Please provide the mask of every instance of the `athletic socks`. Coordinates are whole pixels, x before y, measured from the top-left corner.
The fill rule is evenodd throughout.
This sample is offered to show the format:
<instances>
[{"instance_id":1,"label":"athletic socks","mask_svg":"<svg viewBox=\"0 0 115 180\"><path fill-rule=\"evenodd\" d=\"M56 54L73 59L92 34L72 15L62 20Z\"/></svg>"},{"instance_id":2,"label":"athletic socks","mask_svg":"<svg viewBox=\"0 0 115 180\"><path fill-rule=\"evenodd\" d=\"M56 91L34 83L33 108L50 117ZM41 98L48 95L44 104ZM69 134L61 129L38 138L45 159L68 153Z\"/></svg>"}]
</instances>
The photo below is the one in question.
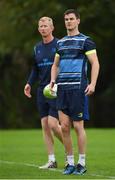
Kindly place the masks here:
<instances>
[{"instance_id":1,"label":"athletic socks","mask_svg":"<svg viewBox=\"0 0 115 180\"><path fill-rule=\"evenodd\" d=\"M48 154L48 161L51 162L52 161L53 162L57 161L55 159L55 155L54 154L50 154L49 156Z\"/></svg>"},{"instance_id":2,"label":"athletic socks","mask_svg":"<svg viewBox=\"0 0 115 180\"><path fill-rule=\"evenodd\" d=\"M67 155L67 160L68 164L74 166L74 155Z\"/></svg>"},{"instance_id":3,"label":"athletic socks","mask_svg":"<svg viewBox=\"0 0 115 180\"><path fill-rule=\"evenodd\" d=\"M85 154L79 154L78 164L82 164L80 165L85 166ZM67 155L67 161L69 165L74 165L74 155ZM48 155L48 159L49 163L50 161L55 162L56 161L55 156L54 154L50 154L52 155Z\"/></svg>"},{"instance_id":4,"label":"athletic socks","mask_svg":"<svg viewBox=\"0 0 115 180\"><path fill-rule=\"evenodd\" d=\"M85 166L85 154L79 154L79 157L78 164L82 164L80 165Z\"/></svg>"}]
</instances>

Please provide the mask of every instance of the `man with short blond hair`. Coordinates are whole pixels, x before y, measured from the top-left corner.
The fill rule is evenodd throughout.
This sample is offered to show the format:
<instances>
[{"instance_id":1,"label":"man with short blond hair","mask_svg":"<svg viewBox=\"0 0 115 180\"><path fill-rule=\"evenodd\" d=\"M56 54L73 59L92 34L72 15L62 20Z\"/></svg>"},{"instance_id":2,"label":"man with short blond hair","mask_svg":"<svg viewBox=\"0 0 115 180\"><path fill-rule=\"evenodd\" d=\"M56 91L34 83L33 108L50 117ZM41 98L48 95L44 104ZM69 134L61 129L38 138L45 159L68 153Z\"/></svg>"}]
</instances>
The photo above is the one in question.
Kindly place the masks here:
<instances>
[{"instance_id":1,"label":"man with short blond hair","mask_svg":"<svg viewBox=\"0 0 115 180\"><path fill-rule=\"evenodd\" d=\"M52 131L56 137L62 142L63 142L61 128L58 121L58 113L56 109L56 99L51 100L44 97L43 92L44 87L50 82L50 75L51 67L53 63L56 50L57 38L54 37L52 33L53 33L54 28L53 21L50 17L41 17L38 22L38 30L40 34L42 37L42 41L37 43L34 48L35 59L34 62L34 66L32 70L26 85L25 84L24 92L27 97L31 98L31 88L33 84L35 81L39 82L39 87L37 91L37 106L39 111L43 133L44 139L46 145L48 156L48 163L47 163L39 168L43 169L52 168L56 168L57 164L54 152L54 140L52 135Z\"/></svg>"},{"instance_id":2,"label":"man with short blond hair","mask_svg":"<svg viewBox=\"0 0 115 180\"><path fill-rule=\"evenodd\" d=\"M52 18L45 16L43 18L42 16L39 20L39 22L42 21L42 22L49 21L49 22L52 27L53 25L54 27Z\"/></svg>"}]
</instances>

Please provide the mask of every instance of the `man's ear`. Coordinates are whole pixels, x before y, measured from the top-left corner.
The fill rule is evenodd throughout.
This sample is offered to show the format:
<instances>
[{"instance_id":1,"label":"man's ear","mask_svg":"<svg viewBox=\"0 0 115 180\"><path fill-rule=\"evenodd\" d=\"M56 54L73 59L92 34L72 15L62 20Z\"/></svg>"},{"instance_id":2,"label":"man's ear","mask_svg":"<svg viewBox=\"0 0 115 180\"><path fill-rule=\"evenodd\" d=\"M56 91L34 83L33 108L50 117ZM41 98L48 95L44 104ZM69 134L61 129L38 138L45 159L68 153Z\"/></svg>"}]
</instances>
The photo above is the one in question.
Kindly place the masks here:
<instances>
[{"instance_id":1,"label":"man's ear","mask_svg":"<svg viewBox=\"0 0 115 180\"><path fill-rule=\"evenodd\" d=\"M54 26L52 24L52 31L54 31Z\"/></svg>"},{"instance_id":2,"label":"man's ear","mask_svg":"<svg viewBox=\"0 0 115 180\"><path fill-rule=\"evenodd\" d=\"M80 19L78 19L78 24L80 24Z\"/></svg>"}]
</instances>

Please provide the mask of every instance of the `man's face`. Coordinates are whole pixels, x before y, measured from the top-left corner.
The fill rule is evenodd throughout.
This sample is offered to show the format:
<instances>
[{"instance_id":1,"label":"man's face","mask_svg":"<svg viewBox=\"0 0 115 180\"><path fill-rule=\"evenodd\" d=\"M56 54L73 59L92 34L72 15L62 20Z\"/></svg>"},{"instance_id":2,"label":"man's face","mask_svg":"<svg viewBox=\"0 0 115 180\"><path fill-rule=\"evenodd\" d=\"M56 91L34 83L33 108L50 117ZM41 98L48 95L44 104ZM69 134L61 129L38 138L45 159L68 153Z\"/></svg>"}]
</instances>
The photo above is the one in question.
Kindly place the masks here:
<instances>
[{"instance_id":1,"label":"man's face","mask_svg":"<svg viewBox=\"0 0 115 180\"><path fill-rule=\"evenodd\" d=\"M65 15L65 17L64 17L66 29L69 31L71 31L77 28L78 28L79 22L80 24L80 19L77 19L74 13L70 13L70 14Z\"/></svg>"},{"instance_id":2,"label":"man's face","mask_svg":"<svg viewBox=\"0 0 115 180\"><path fill-rule=\"evenodd\" d=\"M38 24L38 30L42 37L46 37L50 35L51 33L52 35L53 27L48 20L44 20L46 21L39 21Z\"/></svg>"}]
</instances>

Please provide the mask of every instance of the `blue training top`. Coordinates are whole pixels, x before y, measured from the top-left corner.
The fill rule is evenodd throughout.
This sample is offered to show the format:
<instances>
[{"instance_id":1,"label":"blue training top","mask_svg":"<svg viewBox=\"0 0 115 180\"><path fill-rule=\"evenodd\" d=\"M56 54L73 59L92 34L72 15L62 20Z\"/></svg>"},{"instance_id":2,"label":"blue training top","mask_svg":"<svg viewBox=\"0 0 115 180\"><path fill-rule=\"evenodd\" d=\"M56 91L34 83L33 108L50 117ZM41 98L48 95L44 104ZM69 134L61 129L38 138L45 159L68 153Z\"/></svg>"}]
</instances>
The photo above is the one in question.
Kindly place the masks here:
<instances>
[{"instance_id":1,"label":"blue training top","mask_svg":"<svg viewBox=\"0 0 115 180\"><path fill-rule=\"evenodd\" d=\"M50 43L44 44L42 41L37 44L34 48L35 60L33 68L29 77L28 82L31 86L36 80L39 81L39 86L42 87L43 87L50 83L51 75L51 68L54 61L54 57L56 52L56 46L58 39L56 38L54 38Z\"/></svg>"},{"instance_id":2,"label":"blue training top","mask_svg":"<svg viewBox=\"0 0 115 180\"><path fill-rule=\"evenodd\" d=\"M95 44L89 37L84 35L85 34L80 33L79 35L73 36L66 36L57 42L57 54L61 55L60 56L59 67L59 74L57 79L58 85L59 88L64 89L85 89L87 84L87 58L85 53L91 50L97 49Z\"/></svg>"}]
</instances>

